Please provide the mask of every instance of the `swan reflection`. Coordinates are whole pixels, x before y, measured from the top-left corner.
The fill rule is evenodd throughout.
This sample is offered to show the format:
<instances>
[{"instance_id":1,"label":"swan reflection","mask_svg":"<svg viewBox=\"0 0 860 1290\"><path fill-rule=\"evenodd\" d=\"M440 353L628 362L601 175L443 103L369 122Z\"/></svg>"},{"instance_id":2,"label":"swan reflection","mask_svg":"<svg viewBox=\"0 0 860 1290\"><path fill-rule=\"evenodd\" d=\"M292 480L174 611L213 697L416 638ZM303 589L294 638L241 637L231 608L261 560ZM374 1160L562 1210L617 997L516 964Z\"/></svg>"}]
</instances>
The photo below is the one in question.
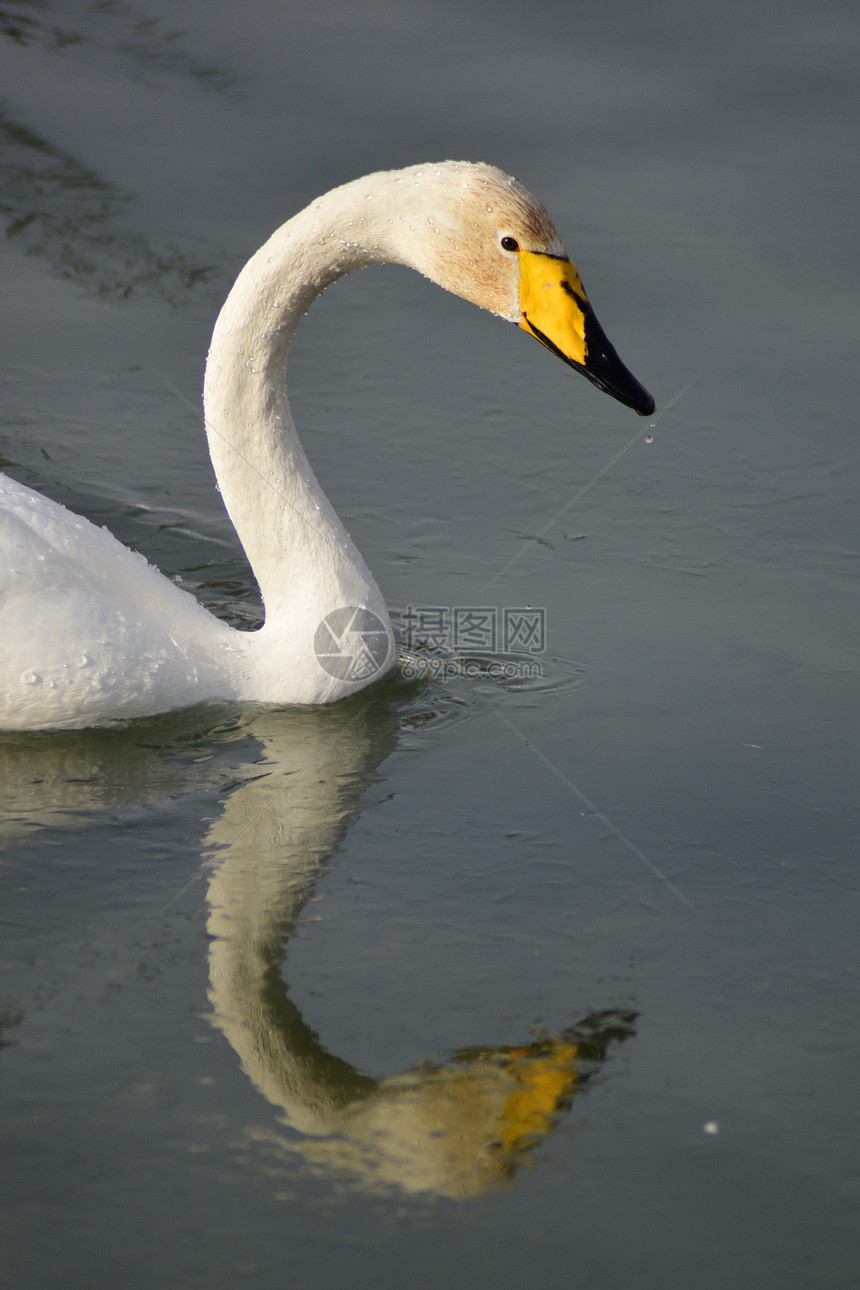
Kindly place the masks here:
<instances>
[{"instance_id":1,"label":"swan reflection","mask_svg":"<svg viewBox=\"0 0 860 1290\"><path fill-rule=\"evenodd\" d=\"M386 758L415 730L441 715L425 695L395 678L332 708L245 712L200 710L111 730L0 737L0 847L23 842L48 829L68 834L107 812L194 798L219 812L205 833L203 874L207 884L211 1020L231 1044L252 1084L279 1113L276 1121L245 1133L290 1170L297 1162L359 1188L466 1197L506 1183L554 1128L614 1045L633 1034L634 1015L617 1011L596 1012L558 1034L525 1035L511 1047L473 1046L377 1079L329 1051L291 1000L282 969L289 938L338 847L362 809L362 797ZM157 918L164 894L154 900L152 917ZM194 808L185 806L183 820L192 820Z\"/></svg>"},{"instance_id":2,"label":"swan reflection","mask_svg":"<svg viewBox=\"0 0 860 1290\"><path fill-rule=\"evenodd\" d=\"M634 1015L615 1011L595 1013L558 1035L543 1035L516 1047L463 1049L442 1062L424 1062L401 1074L374 1079L328 1051L291 1000L281 971L287 940L326 865L356 815L367 779L395 746L401 723L365 697L328 709L272 714L255 723L255 733L266 749L260 776L234 790L210 833L212 865L209 881L210 991L214 1021L239 1056L245 1072L292 1133L262 1132L265 1145L367 1189L392 1188L457 1197L473 1195L509 1180L601 1064L612 1044L633 1034Z\"/></svg>"}]
</instances>

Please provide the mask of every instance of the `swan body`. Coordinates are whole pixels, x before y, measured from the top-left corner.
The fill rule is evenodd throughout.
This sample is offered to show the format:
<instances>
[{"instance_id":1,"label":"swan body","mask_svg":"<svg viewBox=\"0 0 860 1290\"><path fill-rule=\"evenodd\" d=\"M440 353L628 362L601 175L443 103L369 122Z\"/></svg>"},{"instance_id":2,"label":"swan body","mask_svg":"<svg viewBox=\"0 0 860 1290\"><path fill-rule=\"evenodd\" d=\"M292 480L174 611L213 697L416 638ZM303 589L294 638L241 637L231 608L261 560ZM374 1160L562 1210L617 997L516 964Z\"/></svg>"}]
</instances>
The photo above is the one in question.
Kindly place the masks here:
<instances>
[{"instance_id":1,"label":"swan body","mask_svg":"<svg viewBox=\"0 0 860 1290\"><path fill-rule=\"evenodd\" d=\"M621 363L595 319L577 274L544 207L516 181L491 166L449 162L374 174L329 192L278 229L242 270L216 322L206 368L203 405L210 452L223 499L258 581L266 612L263 627L250 633L228 627L111 535L13 480L0 478L0 730L90 727L217 700L274 704L321 704L344 697L385 673L395 662L394 638L383 595L319 485L298 439L287 400L285 374L288 351L298 323L316 296L337 277L373 263L400 262L527 331L604 390L644 415L653 411L653 400ZM340 656L326 667L326 650Z\"/></svg>"}]
</instances>

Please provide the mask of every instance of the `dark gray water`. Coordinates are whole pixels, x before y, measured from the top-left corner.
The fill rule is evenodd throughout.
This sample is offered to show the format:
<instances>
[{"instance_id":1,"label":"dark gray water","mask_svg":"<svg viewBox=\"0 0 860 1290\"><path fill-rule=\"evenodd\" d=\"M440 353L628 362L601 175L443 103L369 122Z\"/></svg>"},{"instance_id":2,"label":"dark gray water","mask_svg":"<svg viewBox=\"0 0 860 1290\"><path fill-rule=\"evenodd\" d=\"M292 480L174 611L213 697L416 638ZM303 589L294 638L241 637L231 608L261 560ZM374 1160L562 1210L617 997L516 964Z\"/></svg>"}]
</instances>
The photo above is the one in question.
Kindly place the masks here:
<instances>
[{"instance_id":1,"label":"dark gray water","mask_svg":"<svg viewBox=\"0 0 860 1290\"><path fill-rule=\"evenodd\" d=\"M308 14L270 3L72 3L8 5L0 16L0 200L4 221L0 456L9 473L109 528L235 623L256 621L255 586L214 487L196 413L210 326L235 272L272 229L317 194L365 171L451 157L486 159L518 175L549 206L612 341L664 410L646 427L520 334L399 269L372 270L336 285L306 319L291 361L293 408L312 462L407 632L416 612L462 608L545 610L543 646L530 675L504 676L504 642L487 642L423 686L397 678L327 712L198 711L99 733L0 737L2 1276L10 1287L413 1286L854 1287L858 1260L857 648L856 229L857 11L847 3L620 4L320 3Z\"/></svg>"}]
</instances>

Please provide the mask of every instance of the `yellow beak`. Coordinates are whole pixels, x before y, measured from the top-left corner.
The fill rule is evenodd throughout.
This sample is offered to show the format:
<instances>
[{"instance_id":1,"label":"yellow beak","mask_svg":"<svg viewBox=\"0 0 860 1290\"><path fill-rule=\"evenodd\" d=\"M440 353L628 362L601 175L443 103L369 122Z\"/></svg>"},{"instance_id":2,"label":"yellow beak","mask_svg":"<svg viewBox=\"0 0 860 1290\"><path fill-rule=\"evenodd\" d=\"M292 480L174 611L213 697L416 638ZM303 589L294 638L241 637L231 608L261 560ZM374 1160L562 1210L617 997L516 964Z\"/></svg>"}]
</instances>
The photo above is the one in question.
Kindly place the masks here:
<instances>
[{"instance_id":1,"label":"yellow beak","mask_svg":"<svg viewBox=\"0 0 860 1290\"><path fill-rule=\"evenodd\" d=\"M623 364L602 329L588 301L577 270L569 260L545 254L521 250L519 254L520 268L520 306L522 317L519 325L564 361L582 373L597 387L642 415L653 414L655 406L654 400Z\"/></svg>"}]
</instances>

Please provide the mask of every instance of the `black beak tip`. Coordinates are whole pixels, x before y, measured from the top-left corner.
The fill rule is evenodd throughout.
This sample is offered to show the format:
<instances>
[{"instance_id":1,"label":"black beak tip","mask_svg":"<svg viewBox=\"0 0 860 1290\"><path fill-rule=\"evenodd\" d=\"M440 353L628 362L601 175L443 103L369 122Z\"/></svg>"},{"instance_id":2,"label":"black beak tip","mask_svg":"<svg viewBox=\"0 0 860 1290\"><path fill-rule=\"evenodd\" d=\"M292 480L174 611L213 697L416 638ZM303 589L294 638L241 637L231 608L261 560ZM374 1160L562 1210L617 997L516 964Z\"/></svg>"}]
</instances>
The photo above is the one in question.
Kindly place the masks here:
<instances>
[{"instance_id":1,"label":"black beak tip","mask_svg":"<svg viewBox=\"0 0 860 1290\"><path fill-rule=\"evenodd\" d=\"M645 417L652 415L656 407L655 401L652 395L642 387L640 385L640 389L642 397L639 403L631 405L638 414Z\"/></svg>"},{"instance_id":2,"label":"black beak tip","mask_svg":"<svg viewBox=\"0 0 860 1290\"><path fill-rule=\"evenodd\" d=\"M642 416L651 416L655 410L655 402L652 395L641 385L621 361L589 305L585 311L585 330L586 360L582 369L587 378L599 388Z\"/></svg>"}]
</instances>

